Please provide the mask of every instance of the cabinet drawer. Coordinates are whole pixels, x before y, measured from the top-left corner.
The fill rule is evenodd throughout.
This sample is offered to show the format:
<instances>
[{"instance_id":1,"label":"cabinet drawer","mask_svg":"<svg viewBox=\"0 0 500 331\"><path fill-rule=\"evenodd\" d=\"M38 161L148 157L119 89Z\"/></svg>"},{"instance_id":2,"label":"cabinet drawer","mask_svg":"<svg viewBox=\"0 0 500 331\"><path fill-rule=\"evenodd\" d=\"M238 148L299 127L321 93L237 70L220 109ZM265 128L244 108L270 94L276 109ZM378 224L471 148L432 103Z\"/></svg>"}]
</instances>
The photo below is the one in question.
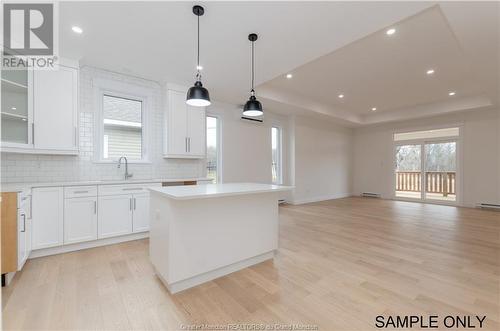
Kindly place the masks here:
<instances>
[{"instance_id":1,"label":"cabinet drawer","mask_svg":"<svg viewBox=\"0 0 500 331\"><path fill-rule=\"evenodd\" d=\"M130 184L108 185L99 185L98 192L99 196L119 195L124 194L130 194L147 193L149 192L148 187L161 187L161 183L140 183L138 184Z\"/></svg>"},{"instance_id":2,"label":"cabinet drawer","mask_svg":"<svg viewBox=\"0 0 500 331\"><path fill-rule=\"evenodd\" d=\"M64 198L68 198L87 197L93 197L97 196L97 186L72 186L70 187L65 187L64 190Z\"/></svg>"}]
</instances>

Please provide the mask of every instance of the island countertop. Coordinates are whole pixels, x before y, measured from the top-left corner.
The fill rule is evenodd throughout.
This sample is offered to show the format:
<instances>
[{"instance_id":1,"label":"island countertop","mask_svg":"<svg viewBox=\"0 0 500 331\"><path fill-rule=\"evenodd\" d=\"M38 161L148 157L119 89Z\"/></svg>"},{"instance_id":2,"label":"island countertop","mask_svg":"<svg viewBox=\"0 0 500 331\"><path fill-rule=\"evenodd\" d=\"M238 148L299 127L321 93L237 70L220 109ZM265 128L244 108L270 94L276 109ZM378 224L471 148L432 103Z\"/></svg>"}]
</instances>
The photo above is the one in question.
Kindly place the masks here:
<instances>
[{"instance_id":1,"label":"island countertop","mask_svg":"<svg viewBox=\"0 0 500 331\"><path fill-rule=\"evenodd\" d=\"M232 196L249 194L273 192L281 192L293 190L293 186L274 185L270 184L252 183L223 183L221 184L213 184L190 186L178 186L166 187L148 188L153 192L155 192L176 200L182 200L197 199L217 197Z\"/></svg>"}]
</instances>

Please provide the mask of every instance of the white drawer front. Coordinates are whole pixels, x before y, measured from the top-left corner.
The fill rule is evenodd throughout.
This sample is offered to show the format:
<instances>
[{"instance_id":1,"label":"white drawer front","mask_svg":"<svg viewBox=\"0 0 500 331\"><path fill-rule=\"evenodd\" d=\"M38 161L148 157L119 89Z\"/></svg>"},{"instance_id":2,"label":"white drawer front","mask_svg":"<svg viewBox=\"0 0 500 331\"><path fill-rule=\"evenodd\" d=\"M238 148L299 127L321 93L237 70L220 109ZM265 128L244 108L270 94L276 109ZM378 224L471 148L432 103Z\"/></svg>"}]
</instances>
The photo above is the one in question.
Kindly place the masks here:
<instances>
[{"instance_id":1,"label":"white drawer front","mask_svg":"<svg viewBox=\"0 0 500 331\"><path fill-rule=\"evenodd\" d=\"M141 183L137 184L130 184L108 185L98 185L98 192L99 196L119 195L124 194L132 194L147 193L149 192L148 187L161 187L161 183Z\"/></svg>"},{"instance_id":2,"label":"white drawer front","mask_svg":"<svg viewBox=\"0 0 500 331\"><path fill-rule=\"evenodd\" d=\"M97 186L72 186L68 187L64 187L64 197L66 198L87 197L93 197L97 196Z\"/></svg>"}]
</instances>

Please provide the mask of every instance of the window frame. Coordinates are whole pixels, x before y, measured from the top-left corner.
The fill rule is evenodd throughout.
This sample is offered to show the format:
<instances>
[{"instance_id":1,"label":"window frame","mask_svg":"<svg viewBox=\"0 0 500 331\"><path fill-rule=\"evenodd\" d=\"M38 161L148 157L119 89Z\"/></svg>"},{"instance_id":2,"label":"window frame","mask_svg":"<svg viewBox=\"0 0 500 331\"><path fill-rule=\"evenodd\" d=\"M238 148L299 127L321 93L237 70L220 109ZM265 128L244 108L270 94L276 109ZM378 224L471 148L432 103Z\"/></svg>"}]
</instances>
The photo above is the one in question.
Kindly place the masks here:
<instances>
[{"instance_id":1,"label":"window frame","mask_svg":"<svg viewBox=\"0 0 500 331\"><path fill-rule=\"evenodd\" d=\"M222 168L222 117L217 114L206 112L206 118L211 117L217 119L216 140L217 154L216 158L217 162L217 169L216 173L217 179L216 183L223 183ZM208 173L206 165L206 158L205 160L205 167L204 165L205 176L208 176ZM207 139L206 140L206 150L208 150ZM206 127L206 122L205 125Z\"/></svg>"},{"instance_id":2,"label":"window frame","mask_svg":"<svg viewBox=\"0 0 500 331\"><path fill-rule=\"evenodd\" d=\"M104 150L104 129L103 98L106 96L132 100L132 101L141 101L142 139L141 147L142 151L142 156L140 160L134 159L128 160L128 164L151 164L150 153L152 124L151 126L151 115L152 94L149 89L139 86L131 85L108 80L94 80L94 106L95 111L94 116L94 163L117 163L116 159L105 159L103 154Z\"/></svg>"},{"instance_id":3,"label":"window frame","mask_svg":"<svg viewBox=\"0 0 500 331\"><path fill-rule=\"evenodd\" d=\"M276 181L272 181L272 172L271 175L271 180L273 184L278 185L282 185L283 183L283 130L281 126L277 125L272 125L271 128L271 161L272 159L272 134L273 127L275 130L276 128L278 133L277 138L277 159L278 157L277 164L277 168Z\"/></svg>"}]
</instances>

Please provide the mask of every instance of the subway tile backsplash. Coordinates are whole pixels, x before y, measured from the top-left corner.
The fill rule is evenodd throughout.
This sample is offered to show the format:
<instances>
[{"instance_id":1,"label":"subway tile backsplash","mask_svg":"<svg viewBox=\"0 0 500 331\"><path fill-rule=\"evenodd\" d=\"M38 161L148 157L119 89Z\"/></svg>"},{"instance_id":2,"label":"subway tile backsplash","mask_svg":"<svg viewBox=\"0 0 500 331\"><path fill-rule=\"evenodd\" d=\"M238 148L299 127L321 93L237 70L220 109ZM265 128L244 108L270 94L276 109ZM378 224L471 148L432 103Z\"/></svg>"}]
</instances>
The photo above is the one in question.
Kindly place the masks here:
<instances>
[{"instance_id":1,"label":"subway tile backsplash","mask_svg":"<svg viewBox=\"0 0 500 331\"><path fill-rule=\"evenodd\" d=\"M153 118L151 132L152 138L152 146L149 146L151 164L129 164L129 172L133 173L133 179L170 178L183 178L200 177L204 175L203 160L166 159L162 158L163 122L162 90L159 84L150 81L89 67L82 67L80 73L79 142L79 156L58 156L5 153L1 153L1 183L23 182L27 183L36 182L101 180L119 180L123 179L124 168L118 169L116 164L93 163L94 119L94 95L91 81L95 78L109 79L136 85L150 89L153 93Z\"/></svg>"}]
</instances>

